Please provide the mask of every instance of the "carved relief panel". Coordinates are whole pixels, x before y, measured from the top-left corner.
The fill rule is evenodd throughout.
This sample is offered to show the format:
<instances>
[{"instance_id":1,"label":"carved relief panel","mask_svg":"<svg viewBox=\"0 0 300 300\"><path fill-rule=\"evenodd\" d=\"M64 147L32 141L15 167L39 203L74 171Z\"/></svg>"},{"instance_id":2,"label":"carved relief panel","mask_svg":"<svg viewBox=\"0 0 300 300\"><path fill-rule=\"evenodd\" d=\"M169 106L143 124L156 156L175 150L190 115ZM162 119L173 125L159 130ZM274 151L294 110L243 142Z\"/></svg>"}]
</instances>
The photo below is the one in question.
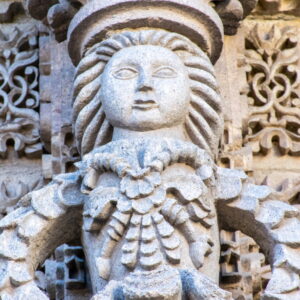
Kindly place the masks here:
<instances>
[{"instance_id":1,"label":"carved relief panel","mask_svg":"<svg viewBox=\"0 0 300 300\"><path fill-rule=\"evenodd\" d=\"M244 26L243 32L244 38L243 49L241 49L238 63L241 71L245 77L240 86L241 98L247 105L248 114L244 116L242 128L243 146L252 150L252 170L257 182L261 182L269 175L268 182L275 187L279 186L284 179L288 178L293 179L297 177L299 149L299 94L300 90L299 79L299 55L300 51L299 40L299 29L294 21L271 21L267 25L262 21L256 22L250 19Z\"/></svg>"},{"instance_id":2,"label":"carved relief panel","mask_svg":"<svg viewBox=\"0 0 300 300\"><path fill-rule=\"evenodd\" d=\"M0 170L0 214L6 214L17 202L24 195L34 189L41 187L43 180L41 176L41 167L42 143L40 137L40 125L39 108L40 104L39 89L39 35L38 28L33 20L25 17L23 8L21 2L11 1L13 2L6 1L1 6L2 14L0 18L1 25L0 34Z\"/></svg>"},{"instance_id":3,"label":"carved relief panel","mask_svg":"<svg viewBox=\"0 0 300 300\"><path fill-rule=\"evenodd\" d=\"M38 33L36 28L31 28L24 31L17 26L9 33L1 32L0 52L1 58L0 84L1 98L1 116L0 139L0 153L3 159L8 155L7 142L12 143L15 151L22 155L29 157L39 157L42 152L42 147L39 134L39 116L38 112L39 104L38 79L39 72L38 69Z\"/></svg>"},{"instance_id":4,"label":"carved relief panel","mask_svg":"<svg viewBox=\"0 0 300 300\"><path fill-rule=\"evenodd\" d=\"M274 146L272 142L275 138L278 146L279 154L283 155L287 154L297 156L300 154L300 112L299 108L300 102L300 81L299 74L300 58L299 54L300 48L298 41L299 31L297 28L289 27L280 27L273 25L269 31L257 25L251 29L245 41L246 50L245 51L246 74L249 88L245 93L247 94L249 108L248 131L244 142L250 145L254 154L260 153L264 155Z\"/></svg>"},{"instance_id":5,"label":"carved relief panel","mask_svg":"<svg viewBox=\"0 0 300 300\"><path fill-rule=\"evenodd\" d=\"M299 160L297 151L291 151L298 148L298 134L299 114L298 108L299 90L299 25L297 17L298 1L260 1L255 11L244 23L238 35L232 38L225 40L224 61L228 61L227 65L234 65L239 68L238 77L234 72L228 78L221 80L221 92L231 101L226 105L231 107L226 115L225 131L219 163L232 167L239 167L247 171L256 183L269 185L277 190L277 197L282 201L293 205L299 209ZM224 267L223 271L225 275L224 284L231 288L238 294L244 287L242 278L245 274L241 266L242 258L238 251L243 243L236 238L239 234L224 233L227 240L223 248L226 249ZM260 261L253 269L261 269L260 273L265 279L258 284L263 287L268 279L268 266L260 266ZM240 94L237 98L235 91L228 89L225 84L235 79L235 83L230 85L239 89ZM253 289L247 296L251 299L259 297ZM263 3L269 6L268 10L262 8ZM286 12L285 16L277 14ZM252 270L247 276L256 272ZM276 2L276 6L271 6Z\"/></svg>"},{"instance_id":6,"label":"carved relief panel","mask_svg":"<svg viewBox=\"0 0 300 300\"><path fill-rule=\"evenodd\" d=\"M20 42L17 38L10 51L3 50L1 70L17 70L0 75L1 91L0 112L4 153L1 160L8 170L16 161L21 164L24 172L36 165L35 177L54 180L43 188L31 178L31 185L20 184L20 191L15 182L3 183L0 189L12 206L24 195L16 208L3 211L7 216L0 220L0 263L1 269L0 292L3 297L36 297L40 299L69 297L77 287L83 289L77 293L87 298L93 294L95 299L216 299L231 299L231 295L223 289L232 290L234 299L274 299L299 298L299 213L295 204L299 189L296 180L291 188L288 184L278 193L265 186L255 186L251 181L260 182L263 175L270 172L271 186L282 179L282 170L276 173L263 159L287 159L292 164L298 155L298 62L298 41L293 28L277 23L264 31L250 21L237 36L225 39L225 47L217 66L213 66L221 52L223 26L226 34L235 34L240 20L250 12L256 1L203 1L184 3L178 0L162 1L159 7L146 0L142 3L118 0L122 5L116 10L117 18L110 15L116 8L108 1L42 1L28 0L25 5L28 11L51 30L40 24L34 38L30 33ZM78 243L81 235L85 254L85 263L80 248L66 245L54 248L66 242ZM218 286L219 255L221 259L222 285ZM219 164L230 168L218 168L214 161L220 148ZM219 138L223 130L223 110L225 118L225 130L220 147ZM253 178L249 179L244 172L232 168L245 169ZM235 230L253 237L260 247L252 240ZM35 115L35 123L25 122ZM3 33L4 43L11 40Z\"/></svg>"}]
</instances>

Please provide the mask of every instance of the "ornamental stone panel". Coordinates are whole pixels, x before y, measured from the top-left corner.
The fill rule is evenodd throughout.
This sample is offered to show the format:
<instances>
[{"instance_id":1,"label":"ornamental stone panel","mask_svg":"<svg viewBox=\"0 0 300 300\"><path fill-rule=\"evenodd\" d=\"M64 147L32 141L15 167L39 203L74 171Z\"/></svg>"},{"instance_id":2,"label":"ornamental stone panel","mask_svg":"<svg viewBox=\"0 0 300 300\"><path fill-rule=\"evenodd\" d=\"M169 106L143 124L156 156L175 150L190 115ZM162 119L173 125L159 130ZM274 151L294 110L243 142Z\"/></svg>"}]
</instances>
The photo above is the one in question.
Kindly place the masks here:
<instances>
[{"instance_id":1,"label":"ornamental stone panel","mask_svg":"<svg viewBox=\"0 0 300 300\"><path fill-rule=\"evenodd\" d=\"M300 204L299 157L300 153L299 4L294 0L101 0L35 0L13 1L0 1L0 299L174 300L178 299L223 300L300 300Z\"/></svg>"}]
</instances>

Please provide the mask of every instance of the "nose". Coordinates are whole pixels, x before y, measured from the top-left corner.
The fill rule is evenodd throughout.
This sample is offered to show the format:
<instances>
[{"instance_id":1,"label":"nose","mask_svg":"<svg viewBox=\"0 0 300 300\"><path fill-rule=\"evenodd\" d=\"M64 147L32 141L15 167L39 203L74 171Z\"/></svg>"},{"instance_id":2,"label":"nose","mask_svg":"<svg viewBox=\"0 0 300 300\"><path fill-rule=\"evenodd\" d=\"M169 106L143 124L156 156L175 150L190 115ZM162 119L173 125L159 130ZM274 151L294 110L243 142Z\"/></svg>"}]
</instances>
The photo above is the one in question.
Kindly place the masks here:
<instances>
[{"instance_id":1,"label":"nose","mask_svg":"<svg viewBox=\"0 0 300 300\"><path fill-rule=\"evenodd\" d=\"M152 76L144 73L139 76L137 90L140 91L145 92L154 90L153 89Z\"/></svg>"}]
</instances>

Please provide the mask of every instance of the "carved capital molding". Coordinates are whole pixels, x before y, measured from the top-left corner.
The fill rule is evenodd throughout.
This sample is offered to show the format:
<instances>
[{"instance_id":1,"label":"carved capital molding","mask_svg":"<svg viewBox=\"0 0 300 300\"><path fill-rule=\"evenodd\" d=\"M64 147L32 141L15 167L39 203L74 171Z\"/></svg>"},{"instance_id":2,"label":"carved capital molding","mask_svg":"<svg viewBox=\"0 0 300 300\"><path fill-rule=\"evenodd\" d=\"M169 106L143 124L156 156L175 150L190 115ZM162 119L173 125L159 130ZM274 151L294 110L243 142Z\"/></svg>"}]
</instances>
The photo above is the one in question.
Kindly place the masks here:
<instances>
[{"instance_id":1,"label":"carved capital molding","mask_svg":"<svg viewBox=\"0 0 300 300\"><path fill-rule=\"evenodd\" d=\"M84 30L81 36L86 36L86 26L89 22L98 23L98 19L105 21L107 14L112 13L114 9L120 10L124 10L123 16L124 20L119 19L115 20L111 19L99 32L97 38L101 37L101 31L104 37L107 30L117 29L129 27L135 28L143 26L156 27L187 34L187 27L191 32L189 38L199 44L202 48L211 52L212 60L215 61L219 55L221 47L220 46L213 50L213 46L208 42L209 38L207 35L213 36L214 41L219 40L216 44L221 43L222 37L222 30L218 20L220 16L223 23L225 34L232 35L236 34L238 28L241 20L245 18L255 7L257 0L245 1L247 0L234 0L226 1L222 0L204 1L175 1L165 0L155 1L151 0L133 1L104 1L100 2L96 1L78 0L53 0L49 1L31 0L25 0L25 6L28 13L34 18L43 21L53 32L57 41L65 41L69 25L72 23L69 36L72 36L74 28L84 19L84 25L80 30L74 33L78 39L78 32ZM138 15L138 8L139 4L143 7L143 11L144 15ZM150 8L154 16L145 14ZM93 14L92 19L87 20L88 14ZM219 17L214 14L214 10L209 7L214 7ZM79 16L75 17L75 21L71 22L79 10ZM197 21L205 27L201 29L202 26L196 25ZM134 7L134 13L130 13L130 9ZM119 17L121 17L120 11L118 11Z\"/></svg>"},{"instance_id":2,"label":"carved capital molding","mask_svg":"<svg viewBox=\"0 0 300 300\"><path fill-rule=\"evenodd\" d=\"M71 23L68 30L69 52L71 58L74 64L77 65L82 56L91 46L105 38L108 33L128 28L137 28L146 27L163 29L181 34L187 37L207 53L213 63L219 58L222 49L223 41L223 28L222 23L218 15L212 7L205 1L193 0L189 1L177 0L105 0L103 1L91 0L76 14ZM112 18L114 15L119 17Z\"/></svg>"}]
</instances>

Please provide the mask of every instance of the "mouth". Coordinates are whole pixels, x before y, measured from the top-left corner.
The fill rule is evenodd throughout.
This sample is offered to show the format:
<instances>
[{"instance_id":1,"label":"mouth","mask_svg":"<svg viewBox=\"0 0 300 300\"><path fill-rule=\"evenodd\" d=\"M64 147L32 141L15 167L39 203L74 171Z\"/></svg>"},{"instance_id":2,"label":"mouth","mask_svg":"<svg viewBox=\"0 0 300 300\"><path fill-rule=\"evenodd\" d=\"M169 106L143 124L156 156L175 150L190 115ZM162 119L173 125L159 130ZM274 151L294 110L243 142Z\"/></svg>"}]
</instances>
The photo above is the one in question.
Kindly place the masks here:
<instances>
[{"instance_id":1,"label":"mouth","mask_svg":"<svg viewBox=\"0 0 300 300\"><path fill-rule=\"evenodd\" d=\"M138 99L136 100L135 100L133 105L132 108L142 110L149 110L154 108L158 108L158 105L155 100L149 99L146 100L142 99Z\"/></svg>"}]
</instances>

